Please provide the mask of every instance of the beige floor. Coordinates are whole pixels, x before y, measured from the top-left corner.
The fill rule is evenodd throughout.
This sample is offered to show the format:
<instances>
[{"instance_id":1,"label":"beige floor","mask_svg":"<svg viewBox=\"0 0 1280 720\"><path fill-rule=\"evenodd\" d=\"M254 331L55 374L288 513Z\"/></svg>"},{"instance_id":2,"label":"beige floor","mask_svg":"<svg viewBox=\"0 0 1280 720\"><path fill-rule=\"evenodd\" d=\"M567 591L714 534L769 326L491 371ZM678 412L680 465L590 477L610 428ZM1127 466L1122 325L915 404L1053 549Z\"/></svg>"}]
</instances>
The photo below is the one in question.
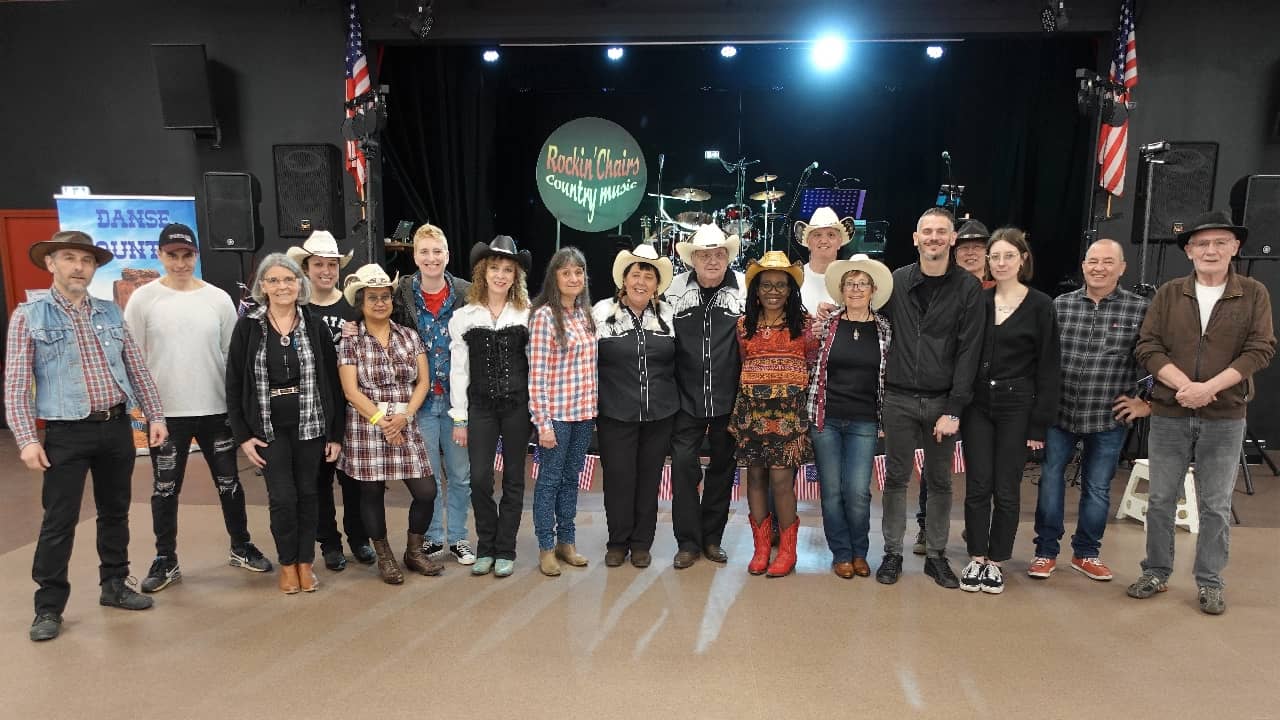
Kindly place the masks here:
<instances>
[{"instance_id":1,"label":"beige floor","mask_svg":"<svg viewBox=\"0 0 1280 720\"><path fill-rule=\"evenodd\" d=\"M225 566L225 536L207 472L196 456L183 500L179 549L185 579L157 596L154 610L132 613L98 607L91 507L87 503L71 568L73 590L62 638L37 645L25 639L31 616L30 562L39 516L39 477L20 469L9 437L1 438L0 461L7 499L0 515L0 691L0 718L421 718L425 717L580 718L1036 717L1041 718L1179 717L1280 718L1274 682L1280 675L1277 548L1280 543L1280 489L1275 478L1260 472L1257 496L1236 495L1244 524L1234 529L1226 616L1199 614L1189 570L1195 537L1179 530L1177 571L1169 593L1141 603L1123 595L1142 555L1143 526L1130 520L1110 523L1103 556L1119 574L1115 583L1096 583L1067 569L1045 582L1026 578L1035 487L1024 485L1023 521L1005 595L996 597L941 590L921 574L921 559L908 555L904 580L892 587L832 576L816 505L804 510L799 572L785 579L752 578L744 571L750 540L744 505L735 505L725 539L731 563L674 571L668 507L662 506L654 567L606 569L602 563L605 524L598 491L582 496L578 543L593 562L554 580L537 574L530 518L523 519L517 573L510 579L475 578L450 561L442 578L410 577L402 587L383 586L370 568L354 564L340 574L319 570L322 586L316 595L281 596L271 575L254 575ZM143 576L152 554L148 505L149 465L142 458L135 469L133 572ZM254 539L273 556L261 480L245 472ZM398 487L389 516L394 537L404 532L406 492ZM880 559L878 498L873 507L871 563ZM961 558L959 505L954 509L951 557Z\"/></svg>"}]
</instances>

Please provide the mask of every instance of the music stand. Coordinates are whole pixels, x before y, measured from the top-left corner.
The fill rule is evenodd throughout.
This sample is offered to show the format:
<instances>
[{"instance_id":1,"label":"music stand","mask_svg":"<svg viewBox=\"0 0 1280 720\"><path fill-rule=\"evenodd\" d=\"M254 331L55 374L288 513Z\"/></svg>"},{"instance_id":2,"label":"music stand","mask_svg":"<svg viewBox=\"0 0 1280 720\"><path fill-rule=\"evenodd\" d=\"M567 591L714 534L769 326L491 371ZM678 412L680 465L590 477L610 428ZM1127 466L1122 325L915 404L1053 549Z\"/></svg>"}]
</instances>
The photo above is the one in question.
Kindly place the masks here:
<instances>
[{"instance_id":1,"label":"music stand","mask_svg":"<svg viewBox=\"0 0 1280 720\"><path fill-rule=\"evenodd\" d=\"M852 217L856 219L861 219L865 201L866 191L862 189L808 188L801 193L800 212L806 218L811 217L818 207L830 207L835 211L838 217Z\"/></svg>"}]
</instances>

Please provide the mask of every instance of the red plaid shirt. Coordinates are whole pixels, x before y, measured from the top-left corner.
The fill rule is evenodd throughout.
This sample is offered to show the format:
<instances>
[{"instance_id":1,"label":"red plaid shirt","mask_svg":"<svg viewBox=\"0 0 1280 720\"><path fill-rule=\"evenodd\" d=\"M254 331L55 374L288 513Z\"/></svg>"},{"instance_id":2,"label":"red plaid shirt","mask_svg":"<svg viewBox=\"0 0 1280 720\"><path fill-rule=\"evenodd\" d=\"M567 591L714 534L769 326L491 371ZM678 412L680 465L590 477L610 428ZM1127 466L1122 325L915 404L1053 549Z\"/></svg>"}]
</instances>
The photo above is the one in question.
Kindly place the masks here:
<instances>
[{"instance_id":1,"label":"red plaid shirt","mask_svg":"<svg viewBox=\"0 0 1280 720\"><path fill-rule=\"evenodd\" d=\"M12 316L7 343L5 378L5 402L7 419L19 448L38 441L34 419L33 370L35 348L24 312L18 311ZM90 300L74 306L54 288L50 292L55 304L71 318L82 361L83 378L89 399L91 412L104 411L127 400L126 394L115 382L111 375L107 359L92 328ZM123 359L128 377L145 416L153 423L164 423L159 394L145 365L140 351L127 329L124 333Z\"/></svg>"},{"instance_id":2,"label":"red plaid shirt","mask_svg":"<svg viewBox=\"0 0 1280 720\"><path fill-rule=\"evenodd\" d=\"M534 424L540 432L552 429L551 420L574 421L593 419L597 414L597 382L598 348L596 335L588 325L585 314L590 310L579 308L565 315L566 347L561 348L556 341L555 326L550 306L543 306L534 311L530 319L529 366L530 410Z\"/></svg>"}]
</instances>

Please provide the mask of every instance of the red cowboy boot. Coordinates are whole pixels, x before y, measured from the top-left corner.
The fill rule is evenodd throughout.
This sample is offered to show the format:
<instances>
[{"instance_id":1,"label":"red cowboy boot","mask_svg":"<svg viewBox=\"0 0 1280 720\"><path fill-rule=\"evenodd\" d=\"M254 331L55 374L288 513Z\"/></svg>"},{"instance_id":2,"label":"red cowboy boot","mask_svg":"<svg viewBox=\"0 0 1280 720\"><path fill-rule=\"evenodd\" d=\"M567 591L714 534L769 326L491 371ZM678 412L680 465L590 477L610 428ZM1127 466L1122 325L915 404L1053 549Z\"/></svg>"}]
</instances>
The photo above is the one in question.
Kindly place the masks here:
<instances>
[{"instance_id":1,"label":"red cowboy boot","mask_svg":"<svg viewBox=\"0 0 1280 720\"><path fill-rule=\"evenodd\" d=\"M767 577L782 577L791 573L794 569L797 559L797 551L799 523L797 518L791 525L781 531L779 550L775 558L768 568Z\"/></svg>"},{"instance_id":2,"label":"red cowboy boot","mask_svg":"<svg viewBox=\"0 0 1280 720\"><path fill-rule=\"evenodd\" d=\"M770 538L771 530L771 517L767 514L758 524L749 517L749 521L751 525L754 544L754 554L748 566L749 573L753 575L760 575L764 573L769 565L771 550Z\"/></svg>"}]
</instances>

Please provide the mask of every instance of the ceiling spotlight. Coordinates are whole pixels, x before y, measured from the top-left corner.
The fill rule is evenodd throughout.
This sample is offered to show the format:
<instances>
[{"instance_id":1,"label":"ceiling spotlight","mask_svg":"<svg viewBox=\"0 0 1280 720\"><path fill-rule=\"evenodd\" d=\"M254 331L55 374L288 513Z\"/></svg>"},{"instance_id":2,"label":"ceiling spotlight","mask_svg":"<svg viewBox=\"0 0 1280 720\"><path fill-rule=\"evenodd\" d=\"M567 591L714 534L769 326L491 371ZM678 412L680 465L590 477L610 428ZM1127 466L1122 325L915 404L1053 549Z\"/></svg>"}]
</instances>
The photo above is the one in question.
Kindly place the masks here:
<instances>
[{"instance_id":1,"label":"ceiling spotlight","mask_svg":"<svg viewBox=\"0 0 1280 720\"><path fill-rule=\"evenodd\" d=\"M483 51L482 58L486 63L496 63L500 57L499 51L492 49Z\"/></svg>"},{"instance_id":2,"label":"ceiling spotlight","mask_svg":"<svg viewBox=\"0 0 1280 720\"><path fill-rule=\"evenodd\" d=\"M1069 25L1069 19L1065 5L1065 0L1049 0L1042 9L1040 15L1042 29L1046 32L1054 32L1058 30L1065 30Z\"/></svg>"},{"instance_id":3,"label":"ceiling spotlight","mask_svg":"<svg viewBox=\"0 0 1280 720\"><path fill-rule=\"evenodd\" d=\"M929 58L936 60L941 58L944 54L944 50L942 46L934 45L926 47L926 53Z\"/></svg>"},{"instance_id":4,"label":"ceiling spotlight","mask_svg":"<svg viewBox=\"0 0 1280 720\"><path fill-rule=\"evenodd\" d=\"M847 41L840 35L831 34L819 37L813 44L811 51L811 59L814 65L821 71L831 71L843 64L847 54Z\"/></svg>"},{"instance_id":5,"label":"ceiling spotlight","mask_svg":"<svg viewBox=\"0 0 1280 720\"><path fill-rule=\"evenodd\" d=\"M725 45L720 49L720 53L722 57L727 58L731 58L735 57L738 51L735 46L729 45Z\"/></svg>"},{"instance_id":6,"label":"ceiling spotlight","mask_svg":"<svg viewBox=\"0 0 1280 720\"><path fill-rule=\"evenodd\" d=\"M615 46L607 48L606 54L609 60L614 61L620 60L624 54L624 48Z\"/></svg>"}]
</instances>

